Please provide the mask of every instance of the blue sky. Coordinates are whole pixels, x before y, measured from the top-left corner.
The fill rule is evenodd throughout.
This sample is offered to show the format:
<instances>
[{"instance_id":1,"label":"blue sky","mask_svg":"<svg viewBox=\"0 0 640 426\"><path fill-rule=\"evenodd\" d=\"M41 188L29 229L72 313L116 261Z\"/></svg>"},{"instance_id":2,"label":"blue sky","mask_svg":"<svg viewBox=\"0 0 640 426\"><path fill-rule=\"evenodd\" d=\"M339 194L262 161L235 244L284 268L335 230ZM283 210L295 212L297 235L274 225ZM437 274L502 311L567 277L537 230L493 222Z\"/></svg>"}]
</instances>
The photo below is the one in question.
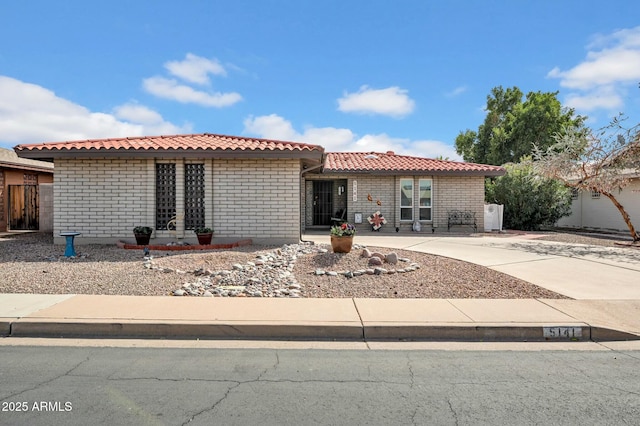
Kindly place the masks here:
<instances>
[{"instance_id":1,"label":"blue sky","mask_svg":"<svg viewBox=\"0 0 640 426\"><path fill-rule=\"evenodd\" d=\"M594 0L361 1L189 0L173 1L111 0L102 2L25 0L0 2L0 147L12 148L16 144L159 134L210 133L269 138L321 144L329 151L394 151L402 154L459 159L453 146L458 132L476 128L483 122L486 97L494 86L517 86L523 91L558 91L562 103L589 117L589 125L595 128L605 125L610 117L624 111L635 124L640 121L640 1Z\"/></svg>"}]
</instances>

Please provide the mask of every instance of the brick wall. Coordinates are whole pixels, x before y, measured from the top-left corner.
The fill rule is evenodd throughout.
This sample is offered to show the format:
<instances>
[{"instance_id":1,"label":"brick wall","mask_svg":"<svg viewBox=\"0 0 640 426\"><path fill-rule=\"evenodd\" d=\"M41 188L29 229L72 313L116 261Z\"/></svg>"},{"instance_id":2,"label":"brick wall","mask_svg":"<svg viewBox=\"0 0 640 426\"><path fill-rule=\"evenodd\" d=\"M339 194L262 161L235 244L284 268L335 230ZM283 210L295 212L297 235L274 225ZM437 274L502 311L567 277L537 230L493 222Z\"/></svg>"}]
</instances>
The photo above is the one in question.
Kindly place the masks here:
<instances>
[{"instance_id":1,"label":"brick wall","mask_svg":"<svg viewBox=\"0 0 640 426\"><path fill-rule=\"evenodd\" d=\"M77 244L96 243L112 243L120 239L133 240L132 228L139 225L155 227L155 159L64 159L56 161L56 171L54 187L54 235L56 244L63 244L64 238L58 236L61 231L77 231L83 234L75 240ZM300 160L207 160L198 161L205 163L205 209L206 225L215 228L215 238L252 238L254 242L276 244L297 242L299 238L300 196L299 180ZM176 186L177 216L184 214L184 159L163 160L176 163ZM188 231L184 231L183 223L179 220L176 232L158 230L154 232L153 238L177 238L195 242L195 235Z\"/></svg>"},{"instance_id":2,"label":"brick wall","mask_svg":"<svg viewBox=\"0 0 640 426\"><path fill-rule=\"evenodd\" d=\"M483 229L484 201L484 177L416 176L334 175L329 176L317 175L307 175L302 193L306 201L303 216L303 227L311 227L313 209L312 180L323 180L330 179L334 180L347 179L347 207L348 211L347 220L353 224L356 213L363 213L363 224L355 225L363 230L369 230L370 226L366 220L368 216L379 210L388 221L381 231L394 232L397 226L404 232L412 230L413 221L400 221L400 179L413 179L414 185L414 221L419 217L419 179L432 179L432 222L426 221L422 222L422 232L431 232L432 226L438 231L447 230L447 211L453 209L475 211L478 229ZM357 197L354 201L354 183ZM368 200L369 194L373 200Z\"/></svg>"},{"instance_id":3,"label":"brick wall","mask_svg":"<svg viewBox=\"0 0 640 426\"><path fill-rule=\"evenodd\" d=\"M53 183L39 183L39 231L46 232L53 232Z\"/></svg>"},{"instance_id":4,"label":"brick wall","mask_svg":"<svg viewBox=\"0 0 640 426\"><path fill-rule=\"evenodd\" d=\"M153 226L153 160L132 159L62 159L55 162L54 195L54 241L58 244L64 243L64 238L59 236L60 232L77 231L83 234L75 240L78 244L87 243L109 243L121 238L132 238L132 228L139 225Z\"/></svg>"},{"instance_id":5,"label":"brick wall","mask_svg":"<svg viewBox=\"0 0 640 426\"><path fill-rule=\"evenodd\" d=\"M251 237L256 242L264 242L280 244L299 241L300 199L300 185L299 181L300 165L299 160L248 160L215 160L213 170L213 184L214 190L213 211L216 236L243 238Z\"/></svg>"},{"instance_id":6,"label":"brick wall","mask_svg":"<svg viewBox=\"0 0 640 426\"><path fill-rule=\"evenodd\" d=\"M434 219L435 223L440 229L446 231L447 227L448 210L456 209L459 210L469 210L475 212L478 230L482 231L484 228L484 177L444 177L434 177L433 190L435 199L434 208ZM469 230L469 227L462 228L457 226L451 231L460 229Z\"/></svg>"}]
</instances>

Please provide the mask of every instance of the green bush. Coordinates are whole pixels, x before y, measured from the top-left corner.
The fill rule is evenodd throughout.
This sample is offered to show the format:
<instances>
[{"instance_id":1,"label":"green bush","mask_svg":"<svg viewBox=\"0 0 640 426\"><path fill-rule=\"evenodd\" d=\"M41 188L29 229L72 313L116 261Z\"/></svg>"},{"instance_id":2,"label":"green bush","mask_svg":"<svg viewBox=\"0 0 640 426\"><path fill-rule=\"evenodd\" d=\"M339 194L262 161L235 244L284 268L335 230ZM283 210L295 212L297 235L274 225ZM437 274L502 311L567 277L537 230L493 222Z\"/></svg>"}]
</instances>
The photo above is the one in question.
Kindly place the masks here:
<instances>
[{"instance_id":1,"label":"green bush","mask_svg":"<svg viewBox=\"0 0 640 426\"><path fill-rule=\"evenodd\" d=\"M539 230L542 225L553 225L561 218L570 214L571 202L571 190L558 181L542 177L534 173L530 160L521 163L505 165L506 175L486 181L485 190L485 199L488 203L503 204L504 208L503 224L506 229L529 230Z\"/></svg>"}]
</instances>

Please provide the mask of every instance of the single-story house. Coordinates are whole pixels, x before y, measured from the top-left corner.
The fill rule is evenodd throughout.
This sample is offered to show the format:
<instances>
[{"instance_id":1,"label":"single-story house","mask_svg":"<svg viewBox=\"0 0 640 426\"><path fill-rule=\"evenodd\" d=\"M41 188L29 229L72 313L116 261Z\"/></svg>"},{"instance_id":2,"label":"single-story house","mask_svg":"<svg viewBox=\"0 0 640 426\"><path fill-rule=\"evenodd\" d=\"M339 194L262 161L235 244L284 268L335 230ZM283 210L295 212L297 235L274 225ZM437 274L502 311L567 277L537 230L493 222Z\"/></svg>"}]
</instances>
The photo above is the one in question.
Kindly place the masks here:
<instances>
[{"instance_id":1,"label":"single-story house","mask_svg":"<svg viewBox=\"0 0 640 426\"><path fill-rule=\"evenodd\" d=\"M608 198L595 191L581 191L573 190L572 195L571 215L560 219L557 224L558 227L577 228L604 231L616 231L628 233L629 230L619 211ZM629 184L615 193L616 199L623 205L636 229L640 227L640 176L633 174Z\"/></svg>"},{"instance_id":2,"label":"single-story house","mask_svg":"<svg viewBox=\"0 0 640 426\"><path fill-rule=\"evenodd\" d=\"M316 228L327 229L336 216L357 224L361 232L372 230L366 218L378 211L388 220L381 231L411 231L415 222L421 222L422 232L447 229L447 211L455 209L475 212L478 228L483 230L484 177L505 174L501 167L397 155L393 153L325 153L323 146L302 143L210 134L138 137L20 145L14 148L20 157L54 162L56 169L54 184L54 234L56 244L64 241L59 232L74 231L83 233L77 243L111 243L120 239L131 239L134 226L150 226L154 228L154 238L196 240L191 229L202 226L214 227L216 237L250 238L257 244L277 244L298 242L302 232ZM176 230L166 229L172 219L176 224Z\"/></svg>"},{"instance_id":3,"label":"single-story house","mask_svg":"<svg viewBox=\"0 0 640 426\"><path fill-rule=\"evenodd\" d=\"M21 158L12 150L0 148L0 232L5 232L9 230L32 230L51 231L53 227L53 179L54 165L50 162L39 161Z\"/></svg>"}]
</instances>

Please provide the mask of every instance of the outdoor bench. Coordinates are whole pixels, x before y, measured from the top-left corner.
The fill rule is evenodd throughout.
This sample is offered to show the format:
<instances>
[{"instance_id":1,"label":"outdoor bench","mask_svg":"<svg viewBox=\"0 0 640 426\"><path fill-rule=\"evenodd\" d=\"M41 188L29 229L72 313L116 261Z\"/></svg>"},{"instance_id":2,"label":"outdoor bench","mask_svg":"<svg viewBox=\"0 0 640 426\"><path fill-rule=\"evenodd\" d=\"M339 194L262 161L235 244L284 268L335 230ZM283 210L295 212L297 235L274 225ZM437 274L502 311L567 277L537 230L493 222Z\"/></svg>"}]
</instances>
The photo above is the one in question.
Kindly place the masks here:
<instances>
[{"instance_id":1,"label":"outdoor bench","mask_svg":"<svg viewBox=\"0 0 640 426\"><path fill-rule=\"evenodd\" d=\"M460 226L472 226L477 233L477 225L476 221L475 212L471 211L453 210L448 211L448 231L450 231L451 226L459 225Z\"/></svg>"}]
</instances>

